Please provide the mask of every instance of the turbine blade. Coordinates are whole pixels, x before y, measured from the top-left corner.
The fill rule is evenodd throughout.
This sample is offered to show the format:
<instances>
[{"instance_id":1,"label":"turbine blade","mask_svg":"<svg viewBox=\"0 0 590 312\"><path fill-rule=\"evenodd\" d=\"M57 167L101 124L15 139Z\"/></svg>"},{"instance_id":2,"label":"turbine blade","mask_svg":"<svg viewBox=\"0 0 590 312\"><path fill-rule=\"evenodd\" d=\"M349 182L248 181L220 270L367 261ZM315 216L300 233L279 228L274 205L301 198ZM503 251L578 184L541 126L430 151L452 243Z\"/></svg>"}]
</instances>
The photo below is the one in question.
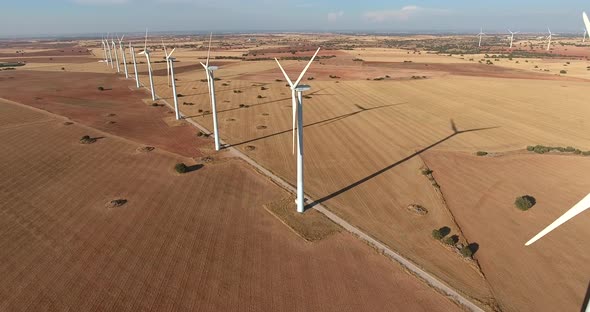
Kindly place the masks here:
<instances>
[{"instance_id":1,"label":"turbine blade","mask_svg":"<svg viewBox=\"0 0 590 312\"><path fill-rule=\"evenodd\" d=\"M170 53L169 55L168 53L168 57L171 57L175 50L175 48L173 48L173 49Z\"/></svg>"},{"instance_id":2,"label":"turbine blade","mask_svg":"<svg viewBox=\"0 0 590 312\"><path fill-rule=\"evenodd\" d=\"M167 49L165 44L164 43L163 38L162 40L162 44L164 48L166 57L168 57Z\"/></svg>"},{"instance_id":3,"label":"turbine blade","mask_svg":"<svg viewBox=\"0 0 590 312\"><path fill-rule=\"evenodd\" d=\"M146 28L145 43L144 47L144 51L148 50L147 49L147 45L148 33L148 28Z\"/></svg>"},{"instance_id":4,"label":"turbine blade","mask_svg":"<svg viewBox=\"0 0 590 312\"><path fill-rule=\"evenodd\" d=\"M590 208L590 194L589 194L579 202L573 207L544 229L538 234L526 243L525 246L529 246L538 240L558 227L589 208Z\"/></svg>"},{"instance_id":5,"label":"turbine blade","mask_svg":"<svg viewBox=\"0 0 590 312\"><path fill-rule=\"evenodd\" d=\"M585 26L586 29L585 29L587 33L590 33L590 21L586 13L587 12L583 12L583 19Z\"/></svg>"},{"instance_id":6,"label":"turbine blade","mask_svg":"<svg viewBox=\"0 0 590 312\"><path fill-rule=\"evenodd\" d=\"M208 50L206 64L208 69L208 67L209 61L211 48L212 38L212 33L211 31L210 36L209 45Z\"/></svg>"},{"instance_id":7,"label":"turbine blade","mask_svg":"<svg viewBox=\"0 0 590 312\"><path fill-rule=\"evenodd\" d=\"M275 57L275 61L276 61L284 76L292 89L294 88L294 86L292 82L281 65L277 59Z\"/></svg>"},{"instance_id":8,"label":"turbine blade","mask_svg":"<svg viewBox=\"0 0 590 312\"><path fill-rule=\"evenodd\" d=\"M299 83L303 78L306 72L309 68L317 55L319 52L321 48L318 48L317 50L307 65L301 73L298 79L294 84L295 87L298 86Z\"/></svg>"},{"instance_id":9,"label":"turbine blade","mask_svg":"<svg viewBox=\"0 0 590 312\"><path fill-rule=\"evenodd\" d=\"M292 143L293 147L293 154L295 154L296 150L296 133L297 121L296 123L297 115L298 99L295 91L293 88L292 93L292 109L293 113L292 118L292 127L293 125L292 131L293 139Z\"/></svg>"}]
</instances>

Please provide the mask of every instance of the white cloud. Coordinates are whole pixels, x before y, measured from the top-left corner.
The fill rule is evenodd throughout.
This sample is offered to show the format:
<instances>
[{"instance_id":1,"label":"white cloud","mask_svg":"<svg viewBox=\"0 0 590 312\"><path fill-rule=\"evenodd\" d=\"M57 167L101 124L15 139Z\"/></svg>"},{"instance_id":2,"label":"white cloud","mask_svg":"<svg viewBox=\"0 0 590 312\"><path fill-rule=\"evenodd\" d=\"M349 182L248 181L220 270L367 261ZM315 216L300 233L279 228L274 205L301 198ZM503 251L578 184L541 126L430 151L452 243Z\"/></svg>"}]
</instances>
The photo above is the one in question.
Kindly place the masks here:
<instances>
[{"instance_id":1,"label":"white cloud","mask_svg":"<svg viewBox=\"0 0 590 312\"><path fill-rule=\"evenodd\" d=\"M401 21L406 21L416 17L430 16L437 15L441 15L449 13L449 11L441 9L424 8L413 5L408 5L410 6L405 6L400 9L394 10L371 11L363 13L363 17L367 20L371 22Z\"/></svg>"},{"instance_id":2,"label":"white cloud","mask_svg":"<svg viewBox=\"0 0 590 312\"><path fill-rule=\"evenodd\" d=\"M336 12L330 12L327 17L330 22L333 22L344 16L344 12L343 11L340 11Z\"/></svg>"}]
</instances>

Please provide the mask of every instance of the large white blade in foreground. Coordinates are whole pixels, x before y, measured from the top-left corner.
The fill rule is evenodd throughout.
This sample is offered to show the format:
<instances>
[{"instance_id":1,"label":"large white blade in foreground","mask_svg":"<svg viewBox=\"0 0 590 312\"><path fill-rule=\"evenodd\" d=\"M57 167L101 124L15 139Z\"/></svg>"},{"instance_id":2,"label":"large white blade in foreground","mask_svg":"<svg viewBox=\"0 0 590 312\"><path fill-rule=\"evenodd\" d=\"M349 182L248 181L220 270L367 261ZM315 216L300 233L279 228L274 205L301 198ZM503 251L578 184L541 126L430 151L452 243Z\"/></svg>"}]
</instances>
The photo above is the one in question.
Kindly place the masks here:
<instances>
[{"instance_id":1,"label":"large white blade in foreground","mask_svg":"<svg viewBox=\"0 0 590 312\"><path fill-rule=\"evenodd\" d=\"M589 194L573 207L534 237L525 244L525 246L529 246L553 230L566 222L587 209L590 208L590 194Z\"/></svg>"},{"instance_id":2,"label":"large white blade in foreground","mask_svg":"<svg viewBox=\"0 0 590 312\"><path fill-rule=\"evenodd\" d=\"M587 33L590 34L590 21L586 13L587 12L583 12L583 19L586 29Z\"/></svg>"}]
</instances>

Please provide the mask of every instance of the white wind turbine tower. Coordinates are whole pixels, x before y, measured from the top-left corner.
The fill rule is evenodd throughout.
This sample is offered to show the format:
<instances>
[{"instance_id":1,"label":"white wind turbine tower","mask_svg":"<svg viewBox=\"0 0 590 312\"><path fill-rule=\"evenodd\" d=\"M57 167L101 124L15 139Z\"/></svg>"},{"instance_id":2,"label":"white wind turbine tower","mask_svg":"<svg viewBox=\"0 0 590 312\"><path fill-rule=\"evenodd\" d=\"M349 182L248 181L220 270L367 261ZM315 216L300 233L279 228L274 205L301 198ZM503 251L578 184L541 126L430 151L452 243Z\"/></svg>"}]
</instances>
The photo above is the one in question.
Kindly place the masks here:
<instances>
[{"instance_id":1,"label":"white wind turbine tower","mask_svg":"<svg viewBox=\"0 0 590 312\"><path fill-rule=\"evenodd\" d=\"M169 66L172 82L172 89L174 102L175 110L175 114L176 120L180 120L181 116L180 115L178 101L178 95L176 89L176 85L174 73L174 69L173 64L175 60L175 58L171 57L175 50L174 48L170 53L171 54L166 54L166 60Z\"/></svg>"},{"instance_id":2,"label":"white wind turbine tower","mask_svg":"<svg viewBox=\"0 0 590 312\"><path fill-rule=\"evenodd\" d=\"M216 151L220 151L220 143L218 129L218 124L216 107L215 86L215 80L213 72L219 68L216 66L209 66L209 62L211 46L212 32L210 36L209 47L207 57L206 64L201 63L205 70L207 75L208 84L211 101L212 109L213 122L215 147Z\"/></svg>"},{"instance_id":3,"label":"white wind turbine tower","mask_svg":"<svg viewBox=\"0 0 590 312\"><path fill-rule=\"evenodd\" d=\"M514 35L520 33L517 31L518 32L513 32L510 30L508 30L510 33L511 34L510 39L510 49L512 49L513 45L513 43Z\"/></svg>"},{"instance_id":4,"label":"white wind turbine tower","mask_svg":"<svg viewBox=\"0 0 590 312\"><path fill-rule=\"evenodd\" d=\"M145 50L140 53L140 55L145 55L147 60L148 66L148 70L150 85L152 96L152 100L155 102L156 98L153 79L152 72L150 53L147 47L148 30L146 28L145 44L144 49Z\"/></svg>"},{"instance_id":5,"label":"white wind turbine tower","mask_svg":"<svg viewBox=\"0 0 590 312\"><path fill-rule=\"evenodd\" d=\"M584 30L583 34L583 38L582 43L585 43L585 40L587 35L587 31L584 27L583 32Z\"/></svg>"},{"instance_id":6,"label":"white wind turbine tower","mask_svg":"<svg viewBox=\"0 0 590 312\"><path fill-rule=\"evenodd\" d=\"M546 50L549 51L550 49L551 44L552 40L553 33L551 32L549 28L548 27L548 32L549 34L547 38L548 40L548 42Z\"/></svg>"},{"instance_id":7,"label":"white wind turbine tower","mask_svg":"<svg viewBox=\"0 0 590 312\"><path fill-rule=\"evenodd\" d=\"M170 87L170 76L171 72L170 65L167 61L167 73L168 87ZM163 39L162 38L162 43L164 50L166 58L166 60L168 59L169 55L167 52L167 49L165 44L164 43ZM170 56L172 53L171 51ZM174 49L173 50L174 52Z\"/></svg>"},{"instance_id":8,"label":"white wind turbine tower","mask_svg":"<svg viewBox=\"0 0 590 312\"><path fill-rule=\"evenodd\" d=\"M104 61L108 67L109 64L108 61L108 56L107 49L105 43L104 35L103 35L101 40L104 54Z\"/></svg>"},{"instance_id":9,"label":"white wind turbine tower","mask_svg":"<svg viewBox=\"0 0 590 312\"><path fill-rule=\"evenodd\" d=\"M117 72L118 73L120 73L120 69L119 60L117 52L116 44L114 40L114 37L112 37L112 49L114 53L115 57Z\"/></svg>"},{"instance_id":10,"label":"white wind turbine tower","mask_svg":"<svg viewBox=\"0 0 590 312\"><path fill-rule=\"evenodd\" d=\"M292 81L287 74L276 58L275 59L278 65L289 84L292 91L293 115L293 120L295 120L295 114L297 117L297 191L296 198L297 212L302 213L304 212L304 174L303 166L304 168L303 159L303 92L312 89L307 85L299 85L305 74L311 65L321 48L318 49L295 82Z\"/></svg>"},{"instance_id":11,"label":"white wind turbine tower","mask_svg":"<svg viewBox=\"0 0 590 312\"><path fill-rule=\"evenodd\" d=\"M538 234L526 243L525 246L529 246L556 228L568 221L582 212L590 208L590 194L589 194L569 210L548 226Z\"/></svg>"},{"instance_id":12,"label":"white wind turbine tower","mask_svg":"<svg viewBox=\"0 0 590 312\"><path fill-rule=\"evenodd\" d=\"M119 39L118 37L120 52L121 53L123 62L125 75L128 80L129 77L127 65L127 61L126 58L125 49L123 43L124 35Z\"/></svg>"},{"instance_id":13,"label":"white wind turbine tower","mask_svg":"<svg viewBox=\"0 0 590 312\"><path fill-rule=\"evenodd\" d=\"M109 34L107 32L107 37L105 41L107 48L109 56L109 60L111 68L115 68L114 67L112 56L112 52L110 44L108 41Z\"/></svg>"},{"instance_id":14,"label":"white wind turbine tower","mask_svg":"<svg viewBox=\"0 0 590 312\"><path fill-rule=\"evenodd\" d=\"M482 29L481 27L480 32L477 36L479 36L479 47L481 47L482 39L483 35L485 35L485 33L483 33L483 27Z\"/></svg>"},{"instance_id":15,"label":"white wind turbine tower","mask_svg":"<svg viewBox=\"0 0 590 312\"><path fill-rule=\"evenodd\" d=\"M140 86L140 84L137 67L136 57L134 48L130 41L129 45L130 49L130 52L132 56L134 71L135 76L136 86L139 90Z\"/></svg>"}]
</instances>

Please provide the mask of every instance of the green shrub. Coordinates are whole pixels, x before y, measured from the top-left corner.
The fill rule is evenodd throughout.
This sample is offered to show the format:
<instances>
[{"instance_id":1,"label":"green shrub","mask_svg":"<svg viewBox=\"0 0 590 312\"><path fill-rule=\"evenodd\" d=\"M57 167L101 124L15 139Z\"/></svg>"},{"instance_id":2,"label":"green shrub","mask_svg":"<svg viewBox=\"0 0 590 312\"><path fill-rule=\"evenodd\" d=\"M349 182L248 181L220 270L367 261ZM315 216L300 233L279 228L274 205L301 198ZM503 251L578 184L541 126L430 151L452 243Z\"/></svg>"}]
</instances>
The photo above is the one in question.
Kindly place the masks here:
<instances>
[{"instance_id":1,"label":"green shrub","mask_svg":"<svg viewBox=\"0 0 590 312\"><path fill-rule=\"evenodd\" d=\"M426 176L430 175L434 172L432 170L428 168L425 168L421 170L421 173Z\"/></svg>"},{"instance_id":2,"label":"green shrub","mask_svg":"<svg viewBox=\"0 0 590 312\"><path fill-rule=\"evenodd\" d=\"M432 237L437 240L441 240L444 237L441 231L442 230L437 229L434 229L432 232Z\"/></svg>"},{"instance_id":3,"label":"green shrub","mask_svg":"<svg viewBox=\"0 0 590 312\"><path fill-rule=\"evenodd\" d=\"M573 153L576 149L573 147L569 146L565 148L565 151L568 152Z\"/></svg>"},{"instance_id":4,"label":"green shrub","mask_svg":"<svg viewBox=\"0 0 590 312\"><path fill-rule=\"evenodd\" d=\"M581 153L583 156L590 156L590 151L585 151Z\"/></svg>"},{"instance_id":5,"label":"green shrub","mask_svg":"<svg viewBox=\"0 0 590 312\"><path fill-rule=\"evenodd\" d=\"M483 151L479 151L475 154L478 156L484 156L488 155L488 152Z\"/></svg>"},{"instance_id":6,"label":"green shrub","mask_svg":"<svg viewBox=\"0 0 590 312\"><path fill-rule=\"evenodd\" d=\"M560 74L567 74L567 71L565 70L560 70Z\"/></svg>"},{"instance_id":7,"label":"green shrub","mask_svg":"<svg viewBox=\"0 0 590 312\"><path fill-rule=\"evenodd\" d=\"M536 204L536 201L534 197L528 195L524 195L524 196L517 197L514 204L519 210L526 211L532 207Z\"/></svg>"},{"instance_id":8,"label":"green shrub","mask_svg":"<svg viewBox=\"0 0 590 312\"><path fill-rule=\"evenodd\" d=\"M106 89L104 87L100 86L98 88L99 91L103 91Z\"/></svg>"},{"instance_id":9,"label":"green shrub","mask_svg":"<svg viewBox=\"0 0 590 312\"><path fill-rule=\"evenodd\" d=\"M466 258L471 258L473 256L473 252L469 246L464 246L460 251L462 255Z\"/></svg>"},{"instance_id":10,"label":"green shrub","mask_svg":"<svg viewBox=\"0 0 590 312\"><path fill-rule=\"evenodd\" d=\"M576 149L573 153L577 155L578 155L582 154L582 151L578 149Z\"/></svg>"},{"instance_id":11,"label":"green shrub","mask_svg":"<svg viewBox=\"0 0 590 312\"><path fill-rule=\"evenodd\" d=\"M534 151L534 146L527 146L527 151Z\"/></svg>"},{"instance_id":12,"label":"green shrub","mask_svg":"<svg viewBox=\"0 0 590 312\"><path fill-rule=\"evenodd\" d=\"M443 241L445 244L453 246L454 245L458 242L458 237L455 235L451 235L453 236L446 237Z\"/></svg>"},{"instance_id":13,"label":"green shrub","mask_svg":"<svg viewBox=\"0 0 590 312\"><path fill-rule=\"evenodd\" d=\"M181 174L186 173L188 171L188 167L183 163L177 163L174 168L175 168L176 172L180 173Z\"/></svg>"}]
</instances>

